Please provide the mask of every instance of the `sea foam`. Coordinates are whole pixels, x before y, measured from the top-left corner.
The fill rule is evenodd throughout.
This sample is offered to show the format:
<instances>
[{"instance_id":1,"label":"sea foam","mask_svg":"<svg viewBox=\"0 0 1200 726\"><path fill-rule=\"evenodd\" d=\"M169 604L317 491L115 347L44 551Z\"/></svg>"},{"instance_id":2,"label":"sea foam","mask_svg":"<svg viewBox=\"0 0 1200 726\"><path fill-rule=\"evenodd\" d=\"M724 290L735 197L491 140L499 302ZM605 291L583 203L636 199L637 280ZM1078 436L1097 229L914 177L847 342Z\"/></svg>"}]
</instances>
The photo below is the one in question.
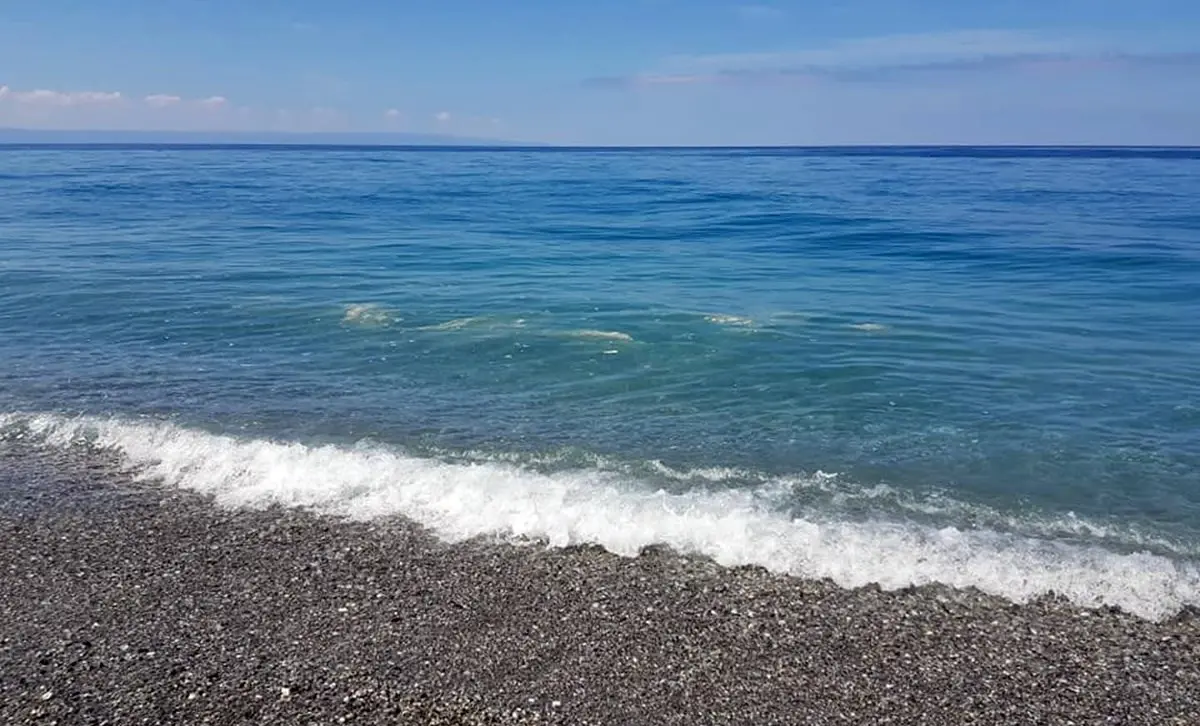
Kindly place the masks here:
<instances>
[{"instance_id":1,"label":"sea foam","mask_svg":"<svg viewBox=\"0 0 1200 726\"><path fill-rule=\"evenodd\" d=\"M750 327L755 325L755 321L751 318L728 314L711 314L704 317L705 321L716 325L742 327Z\"/></svg>"},{"instance_id":2,"label":"sea foam","mask_svg":"<svg viewBox=\"0 0 1200 726\"><path fill-rule=\"evenodd\" d=\"M968 587L1022 602L1053 591L1082 606L1115 605L1148 619L1162 619L1189 605L1200 605L1200 572L1195 561L1142 552L1127 553L987 529L938 528L899 521L841 521L815 516L791 517L779 508L778 480L747 489L702 488L672 494L617 471L591 467L548 474L504 461L448 462L379 445L319 446L212 434L168 423L98 418L70 418L49 414L0 414L0 433L66 447L84 442L116 451L140 477L212 495L220 506L256 509L278 503L361 520L401 514L423 524L449 542L485 535L542 540L555 547L590 542L622 555L636 555L645 544L665 544L684 552L706 555L723 565L757 564L774 571L812 578L829 578L845 588L875 583L887 589L931 583ZM718 477L721 471L701 471L694 478ZM813 486L828 485L828 475L812 479Z\"/></svg>"},{"instance_id":3,"label":"sea foam","mask_svg":"<svg viewBox=\"0 0 1200 726\"><path fill-rule=\"evenodd\" d=\"M612 331L589 329L581 329L568 331L563 334L568 337L580 339L602 340L606 341L625 342L633 342L634 338L629 334L618 331Z\"/></svg>"},{"instance_id":4,"label":"sea foam","mask_svg":"<svg viewBox=\"0 0 1200 726\"><path fill-rule=\"evenodd\" d=\"M343 313L342 322L346 324L368 326L387 326L398 321L399 317L393 312L377 304L371 303L351 304L346 306Z\"/></svg>"},{"instance_id":5,"label":"sea foam","mask_svg":"<svg viewBox=\"0 0 1200 726\"><path fill-rule=\"evenodd\" d=\"M887 332L890 328L886 325L878 323L868 323L849 324L849 328L864 332Z\"/></svg>"}]
</instances>

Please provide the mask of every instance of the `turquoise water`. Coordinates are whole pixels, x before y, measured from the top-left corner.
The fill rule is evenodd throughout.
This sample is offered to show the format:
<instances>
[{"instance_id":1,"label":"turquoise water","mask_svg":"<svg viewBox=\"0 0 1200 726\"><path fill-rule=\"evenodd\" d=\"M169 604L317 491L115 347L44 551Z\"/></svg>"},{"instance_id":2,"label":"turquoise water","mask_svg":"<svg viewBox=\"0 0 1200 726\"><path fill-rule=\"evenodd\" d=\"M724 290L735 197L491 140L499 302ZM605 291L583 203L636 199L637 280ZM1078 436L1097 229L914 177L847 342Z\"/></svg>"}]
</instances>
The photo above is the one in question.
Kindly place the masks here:
<instances>
[{"instance_id":1,"label":"turquoise water","mask_svg":"<svg viewBox=\"0 0 1200 726\"><path fill-rule=\"evenodd\" d=\"M1053 589L1088 604L1109 602L1156 616L1200 597L1200 152L1184 150L989 149L515 150L0 148L0 409L5 437L88 438L181 485L204 489L239 507L279 501L358 516L406 513L453 539L485 533L600 543L621 552L660 540L717 557L853 584L939 581L979 587L1020 600Z\"/></svg>"}]
</instances>

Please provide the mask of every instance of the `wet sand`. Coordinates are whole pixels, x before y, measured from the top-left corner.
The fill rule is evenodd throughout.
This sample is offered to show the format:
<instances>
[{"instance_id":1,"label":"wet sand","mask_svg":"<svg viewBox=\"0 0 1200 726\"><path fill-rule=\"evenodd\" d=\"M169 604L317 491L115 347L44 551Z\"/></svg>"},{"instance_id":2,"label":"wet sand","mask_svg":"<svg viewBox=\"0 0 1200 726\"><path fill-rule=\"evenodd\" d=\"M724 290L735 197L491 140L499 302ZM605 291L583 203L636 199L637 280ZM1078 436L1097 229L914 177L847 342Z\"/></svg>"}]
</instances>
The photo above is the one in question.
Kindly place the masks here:
<instances>
[{"instance_id":1,"label":"wet sand","mask_svg":"<svg viewBox=\"0 0 1200 726\"><path fill-rule=\"evenodd\" d=\"M938 588L849 590L746 568L731 569L653 549L632 560L589 547L559 550L476 541L446 546L405 520L353 524L294 511L229 512L189 493L134 483L103 456L76 452L34 452L7 444L0 453L0 723L117 724L509 724L1200 724L1200 614L1189 612L1159 624L1110 610L1083 610L1051 598L1021 606L975 593Z\"/></svg>"}]
</instances>

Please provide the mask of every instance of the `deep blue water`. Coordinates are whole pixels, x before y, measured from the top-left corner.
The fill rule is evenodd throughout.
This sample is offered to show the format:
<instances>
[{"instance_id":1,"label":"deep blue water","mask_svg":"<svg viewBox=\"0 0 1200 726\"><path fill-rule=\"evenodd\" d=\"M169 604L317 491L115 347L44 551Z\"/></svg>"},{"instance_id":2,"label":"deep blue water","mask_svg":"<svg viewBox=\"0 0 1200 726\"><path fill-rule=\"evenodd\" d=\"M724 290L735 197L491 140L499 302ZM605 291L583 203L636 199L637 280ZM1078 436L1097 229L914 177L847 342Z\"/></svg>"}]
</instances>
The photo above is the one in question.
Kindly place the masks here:
<instances>
[{"instance_id":1,"label":"deep blue water","mask_svg":"<svg viewBox=\"0 0 1200 726\"><path fill-rule=\"evenodd\" d=\"M403 512L455 536L494 532L602 542L616 549L661 539L722 557L859 583L936 549L945 561L910 578L973 584L1017 598L1062 578L1116 579L1112 563L1144 551L1167 573L1134 595L1074 594L1142 608L1148 587L1172 588L1173 605L1200 600L1195 558L1200 554L1200 151L1172 149L998 149L498 150L0 147L0 408L8 438L39 430L125 426L106 440L185 485L344 510L370 495L374 513ZM347 458L285 466L249 459L194 482L181 473L270 441ZM670 512L699 518L664 525L637 503L661 489ZM192 456L171 469L147 449L188 439ZM694 535L724 511L751 512L720 534ZM1003 577L990 570L1005 551L1017 551ZM963 560L963 551L988 547L990 561ZM746 540L730 555L720 541ZM785 554L752 555L776 543Z\"/></svg>"}]
</instances>

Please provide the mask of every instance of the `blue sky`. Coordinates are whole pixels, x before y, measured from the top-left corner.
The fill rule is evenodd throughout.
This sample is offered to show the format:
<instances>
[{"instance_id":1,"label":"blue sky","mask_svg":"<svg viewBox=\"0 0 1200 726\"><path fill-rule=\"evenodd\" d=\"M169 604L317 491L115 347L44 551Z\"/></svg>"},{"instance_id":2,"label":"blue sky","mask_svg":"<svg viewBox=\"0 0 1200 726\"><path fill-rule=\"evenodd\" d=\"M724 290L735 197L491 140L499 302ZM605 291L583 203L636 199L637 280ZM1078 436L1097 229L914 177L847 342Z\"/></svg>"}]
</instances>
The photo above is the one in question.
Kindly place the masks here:
<instances>
[{"instance_id":1,"label":"blue sky","mask_svg":"<svg viewBox=\"0 0 1200 726\"><path fill-rule=\"evenodd\" d=\"M426 0L0 0L0 126L72 129L414 131L569 144L834 144L857 143L1200 144L1200 3L1195 0L874 0L731 2L716 0Z\"/></svg>"}]
</instances>

